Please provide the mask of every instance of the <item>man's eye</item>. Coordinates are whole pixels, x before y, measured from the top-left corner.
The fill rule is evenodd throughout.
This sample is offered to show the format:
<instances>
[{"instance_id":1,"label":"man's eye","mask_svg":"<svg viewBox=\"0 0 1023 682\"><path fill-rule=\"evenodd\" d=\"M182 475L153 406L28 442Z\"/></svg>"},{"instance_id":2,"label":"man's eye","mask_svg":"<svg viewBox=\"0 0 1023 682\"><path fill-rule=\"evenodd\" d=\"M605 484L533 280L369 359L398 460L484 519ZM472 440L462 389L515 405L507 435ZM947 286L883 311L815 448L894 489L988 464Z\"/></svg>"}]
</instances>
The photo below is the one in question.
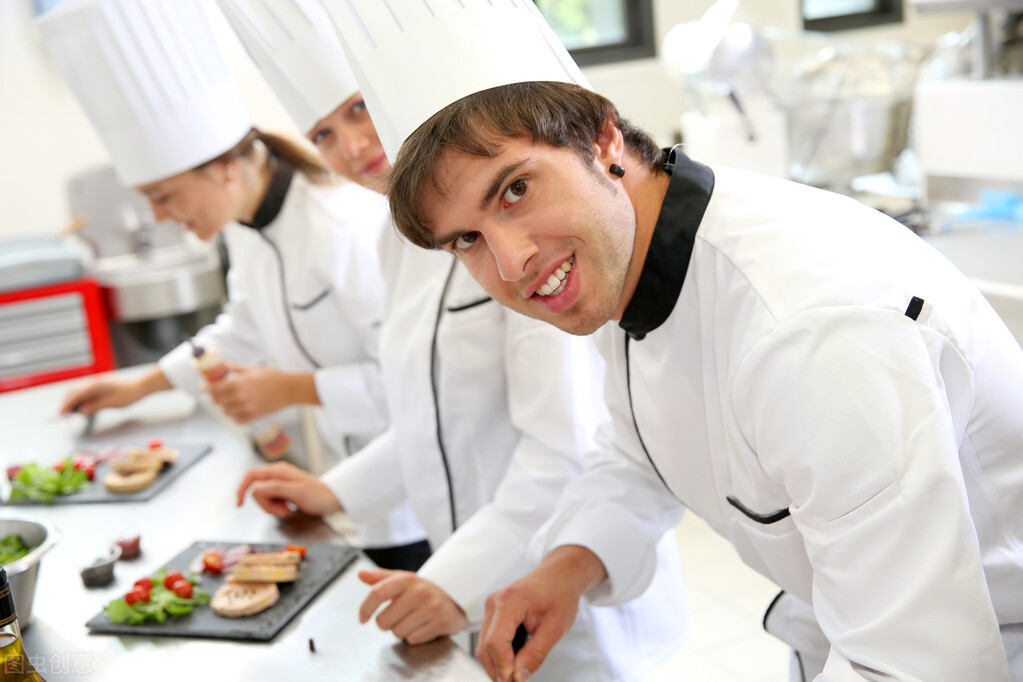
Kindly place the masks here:
<instances>
[{"instance_id":1,"label":"man's eye","mask_svg":"<svg viewBox=\"0 0 1023 682\"><path fill-rule=\"evenodd\" d=\"M461 235L454 240L453 245L456 250L467 250L475 243L479 236L479 232L470 232Z\"/></svg>"},{"instance_id":2,"label":"man's eye","mask_svg":"<svg viewBox=\"0 0 1023 682\"><path fill-rule=\"evenodd\" d=\"M351 111L352 114L360 114L366 110L366 106L364 100L360 100L352 104Z\"/></svg>"},{"instance_id":3,"label":"man's eye","mask_svg":"<svg viewBox=\"0 0 1023 682\"><path fill-rule=\"evenodd\" d=\"M508 203L516 203L524 196L528 188L528 183L522 179L517 179L511 183L504 193L504 201Z\"/></svg>"}]
</instances>

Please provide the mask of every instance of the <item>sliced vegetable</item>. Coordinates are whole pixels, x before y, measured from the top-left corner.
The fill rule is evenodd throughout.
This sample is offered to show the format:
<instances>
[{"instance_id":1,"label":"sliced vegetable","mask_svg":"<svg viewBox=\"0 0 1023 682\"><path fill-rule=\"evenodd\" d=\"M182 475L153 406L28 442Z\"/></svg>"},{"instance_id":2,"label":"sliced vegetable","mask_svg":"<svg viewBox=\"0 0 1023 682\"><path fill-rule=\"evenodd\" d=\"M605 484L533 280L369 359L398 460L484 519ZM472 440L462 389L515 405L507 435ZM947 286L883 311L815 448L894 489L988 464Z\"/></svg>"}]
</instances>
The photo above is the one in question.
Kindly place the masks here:
<instances>
[{"instance_id":1,"label":"sliced vegetable","mask_svg":"<svg viewBox=\"0 0 1023 682\"><path fill-rule=\"evenodd\" d=\"M59 495L66 495L76 492L89 484L89 476L87 471L75 467L70 457L52 468L33 463L25 464L14 476L11 480L12 489L10 499L15 500L24 498L47 503L51 502Z\"/></svg>"},{"instance_id":2,"label":"sliced vegetable","mask_svg":"<svg viewBox=\"0 0 1023 682\"><path fill-rule=\"evenodd\" d=\"M139 602L148 602L150 599L150 595L148 591L144 589L136 588L128 592L124 597L124 601L129 605L133 605Z\"/></svg>"},{"instance_id":3,"label":"sliced vegetable","mask_svg":"<svg viewBox=\"0 0 1023 682\"><path fill-rule=\"evenodd\" d=\"M208 604L211 597L207 592L177 571L166 572L162 569L152 576L136 581L136 587L122 598L111 601L103 608L107 616L113 623L141 624L147 621L165 622L168 617L176 618L189 614L195 606ZM177 586L176 590L164 586L168 577L175 579L172 585ZM152 585L148 592L139 586L148 580Z\"/></svg>"},{"instance_id":4,"label":"sliced vegetable","mask_svg":"<svg viewBox=\"0 0 1023 682\"><path fill-rule=\"evenodd\" d=\"M10 534L0 539L0 565L5 565L23 557L31 551L26 542L20 535Z\"/></svg>"},{"instance_id":5,"label":"sliced vegetable","mask_svg":"<svg viewBox=\"0 0 1023 682\"><path fill-rule=\"evenodd\" d=\"M172 588L173 584L179 580L184 579L184 577L182 573L178 571L171 571L166 573L161 582L165 588L170 589Z\"/></svg>"},{"instance_id":6,"label":"sliced vegetable","mask_svg":"<svg viewBox=\"0 0 1023 682\"><path fill-rule=\"evenodd\" d=\"M135 581L134 586L136 588L140 588L148 592L151 590L154 584L152 580L147 577L145 577Z\"/></svg>"},{"instance_id":7,"label":"sliced vegetable","mask_svg":"<svg viewBox=\"0 0 1023 682\"><path fill-rule=\"evenodd\" d=\"M172 585L171 589L176 596L188 599L193 597L193 585L188 580L182 579L177 581Z\"/></svg>"},{"instance_id":8,"label":"sliced vegetable","mask_svg":"<svg viewBox=\"0 0 1023 682\"><path fill-rule=\"evenodd\" d=\"M294 551L299 553L301 558L304 559L306 555L307 551L307 547L304 545L288 544L290 545L286 545L286 551Z\"/></svg>"},{"instance_id":9,"label":"sliced vegetable","mask_svg":"<svg viewBox=\"0 0 1023 682\"><path fill-rule=\"evenodd\" d=\"M223 572L224 560L220 554L212 551L208 551L203 556L203 571L212 574L219 574Z\"/></svg>"}]
</instances>

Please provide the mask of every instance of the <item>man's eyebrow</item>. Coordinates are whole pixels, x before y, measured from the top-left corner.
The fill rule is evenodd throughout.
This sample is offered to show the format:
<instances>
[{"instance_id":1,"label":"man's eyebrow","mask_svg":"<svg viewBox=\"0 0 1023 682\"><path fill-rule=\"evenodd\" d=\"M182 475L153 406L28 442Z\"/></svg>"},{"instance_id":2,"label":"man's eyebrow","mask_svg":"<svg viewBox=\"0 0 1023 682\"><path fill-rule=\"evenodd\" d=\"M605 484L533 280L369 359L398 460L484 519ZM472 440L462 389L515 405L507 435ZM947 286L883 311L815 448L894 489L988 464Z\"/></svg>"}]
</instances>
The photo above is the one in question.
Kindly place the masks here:
<instances>
[{"instance_id":1,"label":"man's eyebrow","mask_svg":"<svg viewBox=\"0 0 1023 682\"><path fill-rule=\"evenodd\" d=\"M500 191L507 179L529 160L527 159L522 159L507 164L499 169L495 175L491 183L479 204L480 210L486 210ZM435 249L442 249L455 240L465 231L459 231L437 237L432 240L431 246Z\"/></svg>"},{"instance_id":2,"label":"man's eyebrow","mask_svg":"<svg viewBox=\"0 0 1023 682\"><path fill-rule=\"evenodd\" d=\"M526 163L527 159L523 159L507 164L498 170L479 205L480 210L486 210L499 192L507 179L511 175Z\"/></svg>"}]
</instances>

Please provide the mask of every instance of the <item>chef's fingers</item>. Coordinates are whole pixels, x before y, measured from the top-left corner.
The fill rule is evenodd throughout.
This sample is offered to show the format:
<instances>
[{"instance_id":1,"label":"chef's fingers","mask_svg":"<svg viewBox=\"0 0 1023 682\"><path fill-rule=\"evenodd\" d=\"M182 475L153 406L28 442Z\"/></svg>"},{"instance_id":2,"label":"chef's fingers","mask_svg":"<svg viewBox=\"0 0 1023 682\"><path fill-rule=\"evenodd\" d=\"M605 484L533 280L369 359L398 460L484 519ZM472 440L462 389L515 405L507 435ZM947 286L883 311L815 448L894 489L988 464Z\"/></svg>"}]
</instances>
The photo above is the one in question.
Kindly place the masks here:
<instances>
[{"instance_id":1,"label":"chef's fingers","mask_svg":"<svg viewBox=\"0 0 1023 682\"><path fill-rule=\"evenodd\" d=\"M368 585L375 585L394 573L394 571L387 569L373 569L371 570L361 570L356 574L360 580Z\"/></svg>"},{"instance_id":2,"label":"chef's fingers","mask_svg":"<svg viewBox=\"0 0 1023 682\"><path fill-rule=\"evenodd\" d=\"M279 479L296 479L301 470L288 462L277 462L272 464L251 469L246 472L237 490L237 507L242 505L247 491L255 482Z\"/></svg>"},{"instance_id":3,"label":"chef's fingers","mask_svg":"<svg viewBox=\"0 0 1023 682\"><path fill-rule=\"evenodd\" d=\"M406 571L392 571L392 575L381 581L377 582L360 605L359 616L360 623L366 623L384 603L397 599L408 589L410 582L406 576L415 576L411 573ZM378 617L378 624L382 629L389 630L384 625ZM396 611L391 611L392 617Z\"/></svg>"},{"instance_id":4,"label":"chef's fingers","mask_svg":"<svg viewBox=\"0 0 1023 682\"><path fill-rule=\"evenodd\" d=\"M526 682L529 678L543 663L547 655L564 633L564 628L553 627L547 622L541 621L536 630L532 632L527 640L515 656L514 665L515 674L513 682Z\"/></svg>"},{"instance_id":5,"label":"chef's fingers","mask_svg":"<svg viewBox=\"0 0 1023 682\"><path fill-rule=\"evenodd\" d=\"M254 500L266 511L277 516L285 516L291 513L298 504L301 497L301 490L292 482L277 480L267 480L254 483L251 488L251 494Z\"/></svg>"},{"instance_id":6,"label":"chef's fingers","mask_svg":"<svg viewBox=\"0 0 1023 682\"><path fill-rule=\"evenodd\" d=\"M516 631L524 619L524 615L518 608L506 606L501 599L501 592L490 595L487 599L484 618L476 651L477 657L491 678L500 682L511 679L514 668L515 656L512 646Z\"/></svg>"},{"instance_id":7,"label":"chef's fingers","mask_svg":"<svg viewBox=\"0 0 1023 682\"><path fill-rule=\"evenodd\" d=\"M443 634L444 615L428 607L422 607L413 610L391 628L392 633L397 637L402 639L411 645L422 644L433 640Z\"/></svg>"},{"instance_id":8,"label":"chef's fingers","mask_svg":"<svg viewBox=\"0 0 1023 682\"><path fill-rule=\"evenodd\" d=\"M462 609L437 586L433 598L428 602L423 604L392 629L393 633L413 645L425 643L440 637L454 634L461 631L467 626L468 622Z\"/></svg>"}]
</instances>

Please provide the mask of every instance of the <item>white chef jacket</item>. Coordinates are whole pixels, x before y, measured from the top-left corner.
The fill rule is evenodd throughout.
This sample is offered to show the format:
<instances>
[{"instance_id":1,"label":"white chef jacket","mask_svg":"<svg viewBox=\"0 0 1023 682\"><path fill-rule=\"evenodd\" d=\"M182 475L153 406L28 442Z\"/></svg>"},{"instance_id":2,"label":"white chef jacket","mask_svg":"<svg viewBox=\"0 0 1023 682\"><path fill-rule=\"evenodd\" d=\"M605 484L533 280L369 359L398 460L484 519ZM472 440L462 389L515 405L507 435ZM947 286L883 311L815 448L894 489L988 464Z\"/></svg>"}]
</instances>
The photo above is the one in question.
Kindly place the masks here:
<instances>
[{"instance_id":1,"label":"white chef jacket","mask_svg":"<svg viewBox=\"0 0 1023 682\"><path fill-rule=\"evenodd\" d=\"M583 544L601 557L610 578L587 596L596 603L616 603L641 591L655 561L645 550L678 498L731 542L748 565L811 605L832 648L820 680L1006 680L1009 676L998 625L1023 623L1023 351L983 297L958 271L910 231L849 198L735 169L708 169L679 154L640 284L621 322L601 328L599 342L608 362L608 397L615 424L610 446L569 487L545 533L538 534L531 548L538 558L560 544ZM663 284L651 287L648 272Z\"/></svg>"},{"instance_id":2,"label":"white chef jacket","mask_svg":"<svg viewBox=\"0 0 1023 682\"><path fill-rule=\"evenodd\" d=\"M311 406L324 443L335 460L348 454L346 440L361 445L386 428L388 419L378 359L379 329L385 294L376 245L382 225L390 225L386 204L379 195L346 180L334 185L316 185L278 160L278 169L252 227L231 223L224 230L230 265L227 282L229 299L222 314L195 335L198 345L215 347L226 360L241 363L269 363L286 373L312 373L322 406ZM423 539L424 533L406 506L373 526L358 527L357 543L370 547L400 545ZM194 367L190 344L184 343L159 360L159 366L172 385L198 395L202 379Z\"/></svg>"},{"instance_id":3,"label":"white chef jacket","mask_svg":"<svg viewBox=\"0 0 1023 682\"><path fill-rule=\"evenodd\" d=\"M487 596L530 570L526 552L528 541L548 516L567 481L581 471L581 453L594 449L594 433L609 418L602 400L603 363L590 338L574 337L515 313L494 302L449 253L411 248L389 232L383 240L382 255L389 305L382 335L381 353L392 426L359 454L323 475L354 521L376 518L404 498L410 500L435 552L418 573L443 589L465 612L473 630L479 627ZM648 587L625 606L599 607L584 604L573 628L552 652L534 679L556 681L641 680L681 645L687 632L687 610L677 545L673 532L657 537L654 575ZM368 484L389 475L392 485L389 491Z\"/></svg>"}]
</instances>

